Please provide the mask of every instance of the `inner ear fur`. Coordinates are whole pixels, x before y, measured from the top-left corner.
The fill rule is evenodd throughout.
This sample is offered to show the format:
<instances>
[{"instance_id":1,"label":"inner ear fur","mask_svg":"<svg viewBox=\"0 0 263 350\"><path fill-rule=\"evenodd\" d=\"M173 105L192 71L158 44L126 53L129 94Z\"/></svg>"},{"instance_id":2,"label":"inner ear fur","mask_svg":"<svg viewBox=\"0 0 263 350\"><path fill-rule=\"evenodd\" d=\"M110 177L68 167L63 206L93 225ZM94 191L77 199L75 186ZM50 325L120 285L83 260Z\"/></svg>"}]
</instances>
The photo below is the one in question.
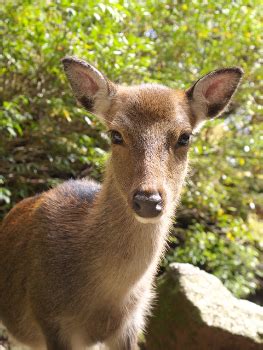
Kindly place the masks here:
<instances>
[{"instance_id":1,"label":"inner ear fur","mask_svg":"<svg viewBox=\"0 0 263 350\"><path fill-rule=\"evenodd\" d=\"M116 86L99 71L94 67L85 61L74 57L66 57L62 59L65 72L71 86L73 92L76 98L83 107L87 110L99 116L104 117L110 107L112 99L116 92Z\"/></svg>"},{"instance_id":2,"label":"inner ear fur","mask_svg":"<svg viewBox=\"0 0 263 350\"><path fill-rule=\"evenodd\" d=\"M204 76L195 82L195 84L186 91L186 95L189 101L191 108L196 119L196 124L210 118L214 118L219 115L224 111L238 87L243 75L243 70L238 67L230 67L216 70Z\"/></svg>"}]
</instances>

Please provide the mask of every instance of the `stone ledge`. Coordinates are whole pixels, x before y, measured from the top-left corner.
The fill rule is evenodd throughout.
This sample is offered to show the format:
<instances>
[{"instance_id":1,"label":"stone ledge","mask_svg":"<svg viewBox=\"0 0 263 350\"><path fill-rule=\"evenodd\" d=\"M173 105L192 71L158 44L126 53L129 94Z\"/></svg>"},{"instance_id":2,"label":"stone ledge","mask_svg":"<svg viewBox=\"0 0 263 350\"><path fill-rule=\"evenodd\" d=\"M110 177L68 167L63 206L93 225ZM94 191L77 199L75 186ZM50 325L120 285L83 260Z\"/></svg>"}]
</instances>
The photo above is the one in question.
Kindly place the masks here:
<instances>
[{"instance_id":1,"label":"stone ledge","mask_svg":"<svg viewBox=\"0 0 263 350\"><path fill-rule=\"evenodd\" d=\"M146 336L147 349L156 350L164 349L167 350L263 350L263 308L246 300L241 300L236 298L226 289L218 278L199 269L189 264L183 264L175 263L170 265L170 270L159 280L159 300L156 307L153 311L153 316L150 320Z\"/></svg>"}]
</instances>

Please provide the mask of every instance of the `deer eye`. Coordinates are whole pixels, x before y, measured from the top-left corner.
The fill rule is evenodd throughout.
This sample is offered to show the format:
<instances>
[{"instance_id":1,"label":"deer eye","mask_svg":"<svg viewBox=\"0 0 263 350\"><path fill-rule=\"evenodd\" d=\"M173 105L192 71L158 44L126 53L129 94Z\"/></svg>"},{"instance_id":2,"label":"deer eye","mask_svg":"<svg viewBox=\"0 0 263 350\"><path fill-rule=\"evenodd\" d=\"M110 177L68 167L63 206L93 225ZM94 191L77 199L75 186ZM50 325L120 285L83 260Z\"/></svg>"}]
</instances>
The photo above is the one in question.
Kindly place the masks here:
<instances>
[{"instance_id":1,"label":"deer eye","mask_svg":"<svg viewBox=\"0 0 263 350\"><path fill-rule=\"evenodd\" d=\"M180 136L177 142L176 146L185 146L189 145L191 134L185 133L184 133L181 135Z\"/></svg>"},{"instance_id":2,"label":"deer eye","mask_svg":"<svg viewBox=\"0 0 263 350\"><path fill-rule=\"evenodd\" d=\"M110 130L110 136L112 144L123 144L123 138L122 136L118 131L114 130Z\"/></svg>"}]
</instances>

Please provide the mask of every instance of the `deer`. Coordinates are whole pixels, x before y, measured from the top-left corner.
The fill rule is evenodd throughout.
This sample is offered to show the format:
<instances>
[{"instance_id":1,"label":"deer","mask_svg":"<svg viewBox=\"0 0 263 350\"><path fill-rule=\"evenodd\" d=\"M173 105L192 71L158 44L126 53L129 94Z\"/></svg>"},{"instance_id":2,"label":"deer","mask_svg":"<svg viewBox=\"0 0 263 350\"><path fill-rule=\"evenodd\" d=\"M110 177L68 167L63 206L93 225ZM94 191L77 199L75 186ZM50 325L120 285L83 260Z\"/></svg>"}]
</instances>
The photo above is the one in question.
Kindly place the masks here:
<instances>
[{"instance_id":1,"label":"deer","mask_svg":"<svg viewBox=\"0 0 263 350\"><path fill-rule=\"evenodd\" d=\"M76 100L89 112L98 117L104 124L110 135L111 148L102 185L90 179L69 180L47 191L25 199L15 205L3 220L0 230L0 318L10 334L19 342L33 349L62 350L84 349L96 346L112 350L137 350L138 336L144 329L155 295L155 278L160 260L165 251L168 235L188 170L188 153L192 137L206 120L219 116L227 107L243 76L243 69L234 66L215 70L202 77L186 90L178 90L159 84L144 84L133 86L115 84L98 70L84 60L69 56L62 60L64 70Z\"/></svg>"}]
</instances>

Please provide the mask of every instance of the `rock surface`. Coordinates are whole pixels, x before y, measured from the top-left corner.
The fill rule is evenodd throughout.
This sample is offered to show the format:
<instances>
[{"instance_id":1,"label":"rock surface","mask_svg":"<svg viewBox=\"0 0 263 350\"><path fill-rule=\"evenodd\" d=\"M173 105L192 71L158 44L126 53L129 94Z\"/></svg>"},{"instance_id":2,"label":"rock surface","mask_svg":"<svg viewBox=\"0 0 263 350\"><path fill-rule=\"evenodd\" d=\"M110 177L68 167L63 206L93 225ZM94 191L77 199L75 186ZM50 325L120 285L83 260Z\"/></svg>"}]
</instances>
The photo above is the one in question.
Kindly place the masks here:
<instances>
[{"instance_id":1,"label":"rock surface","mask_svg":"<svg viewBox=\"0 0 263 350\"><path fill-rule=\"evenodd\" d=\"M263 350L263 308L249 301L237 299L225 288L220 280L214 276L203 271L189 264L183 264L175 263L170 265L170 270L160 279L158 302L153 312L153 316L150 320L147 331L146 338L146 349L155 350Z\"/></svg>"}]
</instances>

